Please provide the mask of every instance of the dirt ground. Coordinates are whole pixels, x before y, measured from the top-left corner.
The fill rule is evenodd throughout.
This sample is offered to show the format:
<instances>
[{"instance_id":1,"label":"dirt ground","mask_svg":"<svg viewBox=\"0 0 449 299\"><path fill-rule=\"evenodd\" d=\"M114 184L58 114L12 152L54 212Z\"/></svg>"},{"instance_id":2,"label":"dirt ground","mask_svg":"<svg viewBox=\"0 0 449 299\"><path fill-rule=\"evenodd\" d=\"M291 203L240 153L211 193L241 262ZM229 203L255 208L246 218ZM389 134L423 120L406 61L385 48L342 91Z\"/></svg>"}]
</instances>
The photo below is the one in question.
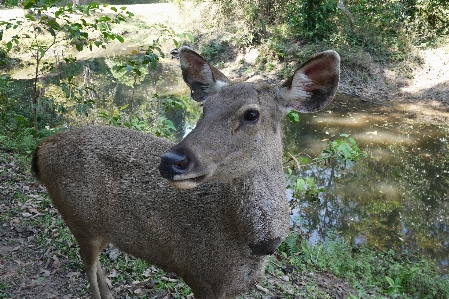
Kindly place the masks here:
<instances>
[{"instance_id":1,"label":"dirt ground","mask_svg":"<svg viewBox=\"0 0 449 299\"><path fill-rule=\"evenodd\" d=\"M0 159L0 298L90 298L83 270L73 263L70 258L56 248L45 243L35 243L36 237L42 233L41 227L32 225L34 219L44 217L44 213L52 215L55 219L59 217L54 209L40 210L42 206L44 190L10 154L1 154ZM407 66L406 72L402 69L376 63L369 55L361 54L360 60L367 62L362 70L355 67L353 63L358 57L342 57L340 92L357 96L366 101L403 103L405 110L413 110L423 122L449 123L449 44L432 49L422 50L418 54L422 59L422 63ZM280 269L283 275L268 274L267 281L274 288L268 289L259 285L246 295L245 298L286 298L284 294L293 289L299 290L313 284L317 286L317 290L324 292L330 296L322 298L348 298L350 293L357 294L347 283L328 273L305 273L300 277L294 277L285 269ZM142 21L148 23L162 22L179 30L198 26L202 24L198 17L202 8L185 7L180 8L170 4L154 4L150 5L131 5L127 7ZM150 282L129 282L111 287L118 298L139 298L145 294L152 298L175 298L165 291L155 291ZM251 77L261 75L257 72L243 75L241 71L241 60L248 66L256 61L258 53L257 49L248 49L235 55L231 60L226 62L223 72L231 78ZM24 13L20 10L9 10L0 12L0 21ZM26 203L17 199L17 194L24 194L27 198ZM10 295L2 294L3 284L7 284ZM276 70L263 76L276 79Z\"/></svg>"},{"instance_id":2,"label":"dirt ground","mask_svg":"<svg viewBox=\"0 0 449 299\"><path fill-rule=\"evenodd\" d=\"M434 48L418 51L414 55L420 59L421 63L411 63L398 66L376 63L368 53L359 53L349 57L341 54L341 75L338 92L358 97L362 100L376 104L392 104L399 105L404 112L413 112L416 116L418 121L429 123L449 124L449 42ZM249 79L253 76L261 76L266 79L274 81L279 80L275 70L269 73L254 72L242 74L241 70L251 65L257 58L258 53L257 49L248 49L247 51L236 55L235 61L225 64L224 73L231 78L240 79ZM238 63L243 60L245 64Z\"/></svg>"},{"instance_id":3,"label":"dirt ground","mask_svg":"<svg viewBox=\"0 0 449 299\"><path fill-rule=\"evenodd\" d=\"M360 71L352 66L348 66L345 62L346 58L342 57L342 78L339 91L359 96L363 100L385 103L396 103L402 106L404 112L411 111L417 114L417 118L422 122L448 124L449 122L449 42L432 49L421 50L414 53L422 62L399 66L384 65L374 62L368 57L368 68ZM360 73L368 76L368 78L361 77Z\"/></svg>"}]
</instances>

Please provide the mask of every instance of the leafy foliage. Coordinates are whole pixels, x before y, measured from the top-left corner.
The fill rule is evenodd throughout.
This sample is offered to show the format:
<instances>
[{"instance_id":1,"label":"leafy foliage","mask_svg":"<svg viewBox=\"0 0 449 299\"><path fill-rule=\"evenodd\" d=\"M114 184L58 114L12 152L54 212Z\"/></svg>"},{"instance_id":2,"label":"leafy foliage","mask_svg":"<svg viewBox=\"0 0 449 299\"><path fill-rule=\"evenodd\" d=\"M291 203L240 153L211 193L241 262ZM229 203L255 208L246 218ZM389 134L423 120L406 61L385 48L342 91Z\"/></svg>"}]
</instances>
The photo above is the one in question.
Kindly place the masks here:
<instances>
[{"instance_id":1,"label":"leafy foliage","mask_svg":"<svg viewBox=\"0 0 449 299\"><path fill-rule=\"evenodd\" d=\"M226 51L229 47L229 45L227 41L222 41L210 40L210 41L202 46L200 50L200 54L206 59L211 62L219 62L221 55L226 52Z\"/></svg>"},{"instance_id":2,"label":"leafy foliage","mask_svg":"<svg viewBox=\"0 0 449 299\"><path fill-rule=\"evenodd\" d=\"M287 116L289 120L295 123L298 123L300 121L300 117L298 113L296 111L292 110L285 116Z\"/></svg>"},{"instance_id":3,"label":"leafy foliage","mask_svg":"<svg viewBox=\"0 0 449 299\"><path fill-rule=\"evenodd\" d=\"M52 130L45 129L40 131L37 139L34 138L33 122L32 113L29 108L20 98L23 92L23 85L17 85L7 74L0 76L0 150L24 154L30 154L34 149L38 141L42 138L52 133ZM42 105L40 111L39 123L51 124L54 119L52 115L44 110ZM54 104L50 101L41 103L50 106Z\"/></svg>"},{"instance_id":4,"label":"leafy foliage","mask_svg":"<svg viewBox=\"0 0 449 299\"><path fill-rule=\"evenodd\" d=\"M299 274L305 271L328 271L339 277L347 279L358 292L357 297L354 293L353 298L365 298L366 294L380 288L386 294L393 298L441 298L447 298L449 294L449 282L436 269L434 264L418 256L413 256L405 254L400 254L392 250L377 252L367 247L352 247L335 233L329 233L325 241L313 245L298 234L292 233L281 245L278 250L286 267L292 267L294 272Z\"/></svg>"},{"instance_id":5,"label":"leafy foliage","mask_svg":"<svg viewBox=\"0 0 449 299\"><path fill-rule=\"evenodd\" d=\"M228 32L232 33L235 45L245 47L257 44L266 44L268 48L262 63L268 65L277 60L285 63L284 68L288 68L290 63L296 62L306 56L297 48L305 48L314 47L313 53L324 49L333 48L342 53L352 54L360 51L371 54L375 60L382 62L401 62L413 57L413 47L427 47L443 39L449 34L449 7L446 0L396 0L392 1L348 0L344 1L332 0L267 1L263 0L253 1L216 1L220 9L216 18L226 23ZM290 74L290 68L284 72ZM294 47L294 51L288 50Z\"/></svg>"},{"instance_id":6,"label":"leafy foliage","mask_svg":"<svg viewBox=\"0 0 449 299\"><path fill-rule=\"evenodd\" d=\"M326 190L325 188L317 186L313 177L303 178L298 176L298 173L294 169L298 170L303 166L320 163L324 166L330 165L333 160L345 165L348 163L356 162L360 157L367 157L366 152L360 150L355 140L347 134L339 134L344 139L336 139L332 141L329 141L321 156L311 159L307 157L295 157L290 154L287 161L285 162L287 173L288 188L292 190L293 194L293 198L290 203L292 207L296 206L298 201L304 196L313 202L318 200L318 195Z\"/></svg>"},{"instance_id":7,"label":"leafy foliage","mask_svg":"<svg viewBox=\"0 0 449 299\"><path fill-rule=\"evenodd\" d=\"M337 14L337 1L333 0L313 0L315 1L301 0L290 6L287 15L287 23L291 31L294 35L303 37L313 41L320 41L329 37L336 29L335 18Z\"/></svg>"},{"instance_id":8,"label":"leafy foliage","mask_svg":"<svg viewBox=\"0 0 449 299\"><path fill-rule=\"evenodd\" d=\"M358 146L355 140L347 134L339 134L344 139L338 139L329 142L327 148L323 152L322 156L315 161L324 161L329 162L330 159L336 159L340 162L344 163L357 161L361 157L366 157L366 152L361 151Z\"/></svg>"},{"instance_id":9,"label":"leafy foliage","mask_svg":"<svg viewBox=\"0 0 449 299\"><path fill-rule=\"evenodd\" d=\"M122 7L119 13L116 7L110 7L115 14L113 18L103 14L92 20L87 18L101 10L99 4L95 2L81 6L73 6L72 4L57 6L58 0L48 0L42 1L26 0L19 2L12 2L8 4L20 4L27 12L24 19L13 19L0 22L0 41L2 40L5 31L12 31L13 35L6 43L7 52L13 51L13 46L24 47L31 52L35 67L34 78L34 86L32 98L35 137L39 134L38 121L38 107L40 103L42 86L39 86L39 78L45 73L53 71L59 64L42 61L51 48L69 41L74 44L77 50L81 51L87 46L91 51L93 46L105 48L109 41L116 40L123 42L123 37L113 32L110 25L125 21L134 14L126 11L126 7ZM64 61L68 63L73 60L68 58ZM92 36L91 32L98 33Z\"/></svg>"},{"instance_id":10,"label":"leafy foliage","mask_svg":"<svg viewBox=\"0 0 449 299\"><path fill-rule=\"evenodd\" d=\"M134 116L134 91L149 73L156 70L159 60L164 54L161 49L161 43L170 40L178 47L181 39L188 39L193 43L193 36L188 33L177 34L170 28L164 25L155 25L150 28L155 30L159 36L149 45L140 47L129 56L117 58L111 70L120 81L132 88L132 94L127 103L114 110L99 112L105 103L105 99L99 99L99 89L90 83L96 67L92 61L86 61L80 64L73 57L56 56L56 61L52 60L53 52L73 46L79 51L92 47L106 48L107 44L113 41L124 42L124 38L113 29L113 25L127 20L133 16L125 7L110 7L93 2L86 5L74 6L70 3L66 5L55 0L47 0L41 1L28 0L17 2L8 2L8 5L19 5L28 9L24 19L13 19L0 22L0 36L5 42L6 50L3 61L8 62L7 54L27 49L33 53L34 67L34 86L30 97L26 97L23 92L17 91L17 98L9 91L3 92L2 111L2 121L12 121L20 126L8 126L7 134L2 137L11 150L15 140L10 136L23 134L27 137L30 132L29 128L34 127L35 136L48 134L40 134L44 127L49 128L70 116L79 115L96 122L106 120L111 124L149 131L161 136L169 136L176 130L172 122L164 116L165 100L157 100L156 115L149 119ZM1 78L1 86L17 85L17 82ZM31 105L24 103L24 99L31 99ZM54 86L59 86L61 91L55 91ZM93 116L101 116L95 121ZM123 119L127 112L128 120ZM83 76L80 81L80 71ZM151 120L155 124L148 124Z\"/></svg>"},{"instance_id":11,"label":"leafy foliage","mask_svg":"<svg viewBox=\"0 0 449 299\"><path fill-rule=\"evenodd\" d=\"M111 30L111 25L121 23L134 15L130 12L126 11L126 6L119 9L112 7L109 9L117 14L112 18L106 15L102 15L92 20L86 18L104 10L98 3L92 2L87 5L81 6L74 6L70 3L65 6L56 6L60 0L48 0L41 2L37 2L33 0L19 2L27 12L25 19L33 22L31 26L22 26L25 20L15 19L0 22L0 27L2 27L0 37L2 37L4 32L11 29L19 29L19 32L11 37L11 40L7 41L7 50L11 51L14 44L19 45L24 40L31 39L31 49L39 52L39 56L43 57L52 46L65 40L71 40L75 45L77 50L81 51L86 47L92 49L93 46L105 48L107 43L112 40L124 41L122 37ZM49 40L40 40L39 37L48 32L52 38ZM92 32L99 32L101 36L89 35ZM73 17L79 15L79 20Z\"/></svg>"}]
</instances>

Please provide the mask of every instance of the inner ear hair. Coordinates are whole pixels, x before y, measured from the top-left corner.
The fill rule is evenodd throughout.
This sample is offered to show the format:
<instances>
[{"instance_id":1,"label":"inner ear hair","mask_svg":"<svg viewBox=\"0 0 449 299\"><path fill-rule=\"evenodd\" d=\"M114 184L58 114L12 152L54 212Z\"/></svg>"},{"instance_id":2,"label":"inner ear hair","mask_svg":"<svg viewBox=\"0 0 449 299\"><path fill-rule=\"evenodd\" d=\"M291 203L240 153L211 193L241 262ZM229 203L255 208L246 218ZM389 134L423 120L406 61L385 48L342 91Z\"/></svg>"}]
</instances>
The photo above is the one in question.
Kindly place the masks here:
<instances>
[{"instance_id":1,"label":"inner ear hair","mask_svg":"<svg viewBox=\"0 0 449 299\"><path fill-rule=\"evenodd\" d=\"M193 99L200 102L204 100L206 96L217 92L224 86L230 82L229 79L199 54L187 47L182 47L179 52L180 61L183 78L186 83L191 89L191 95Z\"/></svg>"},{"instance_id":2,"label":"inner ear hair","mask_svg":"<svg viewBox=\"0 0 449 299\"><path fill-rule=\"evenodd\" d=\"M340 73L340 58L337 52L333 51L325 51L312 58L300 66L291 77L284 82L279 89L280 103L286 111L293 110L300 112L315 112L325 107L332 99L336 92L338 85Z\"/></svg>"}]
</instances>

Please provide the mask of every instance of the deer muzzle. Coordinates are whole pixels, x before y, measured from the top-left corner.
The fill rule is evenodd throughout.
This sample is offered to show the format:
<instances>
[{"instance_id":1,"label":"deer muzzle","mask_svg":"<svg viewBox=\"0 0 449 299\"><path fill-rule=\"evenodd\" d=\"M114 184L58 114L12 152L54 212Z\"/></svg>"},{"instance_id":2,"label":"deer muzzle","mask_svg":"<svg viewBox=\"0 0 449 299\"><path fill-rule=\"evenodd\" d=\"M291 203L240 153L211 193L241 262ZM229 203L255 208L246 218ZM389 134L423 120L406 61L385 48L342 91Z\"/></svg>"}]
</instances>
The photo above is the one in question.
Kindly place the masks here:
<instances>
[{"instance_id":1,"label":"deer muzzle","mask_svg":"<svg viewBox=\"0 0 449 299\"><path fill-rule=\"evenodd\" d=\"M183 189L190 189L195 187L202 183L206 179L207 175L203 174L199 174L192 171L193 165L192 159L185 154L173 152L165 153L161 158L161 162L159 166L159 171L162 177L168 180L171 185L176 188Z\"/></svg>"}]
</instances>

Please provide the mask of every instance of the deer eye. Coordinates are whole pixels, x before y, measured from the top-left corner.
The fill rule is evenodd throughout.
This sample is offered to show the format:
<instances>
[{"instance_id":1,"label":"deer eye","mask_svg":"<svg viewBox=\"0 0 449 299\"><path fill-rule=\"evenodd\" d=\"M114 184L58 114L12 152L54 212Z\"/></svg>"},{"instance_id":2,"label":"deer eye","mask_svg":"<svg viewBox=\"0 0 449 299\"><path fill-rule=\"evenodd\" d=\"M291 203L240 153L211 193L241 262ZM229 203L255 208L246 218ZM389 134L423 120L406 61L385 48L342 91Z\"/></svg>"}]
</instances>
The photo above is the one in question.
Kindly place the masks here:
<instances>
[{"instance_id":1,"label":"deer eye","mask_svg":"<svg viewBox=\"0 0 449 299\"><path fill-rule=\"evenodd\" d=\"M246 112L244 116L243 121L252 122L256 122L259 118L259 111L257 110L251 109Z\"/></svg>"}]
</instances>

